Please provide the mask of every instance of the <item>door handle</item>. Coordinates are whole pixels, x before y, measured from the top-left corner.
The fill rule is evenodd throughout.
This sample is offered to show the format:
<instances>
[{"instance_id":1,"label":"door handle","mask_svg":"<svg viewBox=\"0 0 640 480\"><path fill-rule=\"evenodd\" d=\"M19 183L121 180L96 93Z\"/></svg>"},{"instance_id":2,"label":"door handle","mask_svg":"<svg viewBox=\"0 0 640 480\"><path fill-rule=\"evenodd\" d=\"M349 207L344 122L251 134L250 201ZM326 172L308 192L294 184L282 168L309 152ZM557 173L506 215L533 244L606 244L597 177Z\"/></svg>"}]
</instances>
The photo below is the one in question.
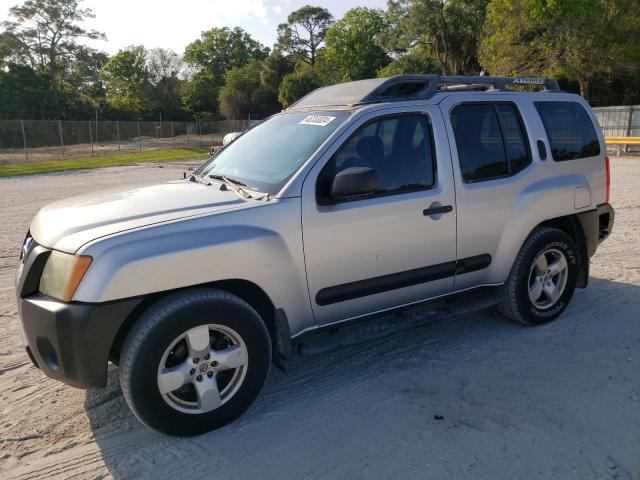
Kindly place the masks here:
<instances>
[{"instance_id":1,"label":"door handle","mask_svg":"<svg viewBox=\"0 0 640 480\"><path fill-rule=\"evenodd\" d=\"M435 206L431 206L423 211L423 215L426 216L430 216L448 213L452 211L453 207L450 205L439 205Z\"/></svg>"}]
</instances>

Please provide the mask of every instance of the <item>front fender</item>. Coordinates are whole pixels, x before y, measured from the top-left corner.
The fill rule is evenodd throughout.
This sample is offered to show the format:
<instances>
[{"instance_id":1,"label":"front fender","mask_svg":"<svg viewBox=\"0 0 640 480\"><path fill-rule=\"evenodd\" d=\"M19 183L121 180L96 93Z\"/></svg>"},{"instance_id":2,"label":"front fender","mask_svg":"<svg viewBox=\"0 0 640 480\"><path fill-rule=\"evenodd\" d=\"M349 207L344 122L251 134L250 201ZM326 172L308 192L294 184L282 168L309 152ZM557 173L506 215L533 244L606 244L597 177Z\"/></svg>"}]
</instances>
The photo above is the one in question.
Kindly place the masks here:
<instances>
[{"instance_id":1,"label":"front fender","mask_svg":"<svg viewBox=\"0 0 640 480\"><path fill-rule=\"evenodd\" d=\"M242 210L198 217L143 228L100 239L83 247L79 253L92 256L94 260L74 297L73 301L99 303L145 295L223 280L238 279L250 281L263 289L275 306L286 310L293 332L298 322L303 329L313 322L304 273L299 199L287 199Z\"/></svg>"}]
</instances>

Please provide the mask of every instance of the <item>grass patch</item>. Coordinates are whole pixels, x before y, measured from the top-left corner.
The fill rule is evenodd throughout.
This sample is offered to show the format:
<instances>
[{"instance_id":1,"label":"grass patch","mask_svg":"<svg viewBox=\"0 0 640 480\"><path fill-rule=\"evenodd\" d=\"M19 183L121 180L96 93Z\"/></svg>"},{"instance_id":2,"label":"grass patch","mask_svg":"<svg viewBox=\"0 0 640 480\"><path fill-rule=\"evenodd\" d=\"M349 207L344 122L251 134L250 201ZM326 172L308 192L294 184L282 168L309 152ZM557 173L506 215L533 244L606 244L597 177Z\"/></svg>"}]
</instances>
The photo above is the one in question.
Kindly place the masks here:
<instances>
[{"instance_id":1,"label":"grass patch","mask_svg":"<svg viewBox=\"0 0 640 480\"><path fill-rule=\"evenodd\" d=\"M189 148L184 149L158 150L93 157L19 164L0 165L0 177L41 173L55 172L113 166L127 165L141 162L156 161L166 161L192 159L200 159L204 161L206 157L206 150Z\"/></svg>"}]
</instances>

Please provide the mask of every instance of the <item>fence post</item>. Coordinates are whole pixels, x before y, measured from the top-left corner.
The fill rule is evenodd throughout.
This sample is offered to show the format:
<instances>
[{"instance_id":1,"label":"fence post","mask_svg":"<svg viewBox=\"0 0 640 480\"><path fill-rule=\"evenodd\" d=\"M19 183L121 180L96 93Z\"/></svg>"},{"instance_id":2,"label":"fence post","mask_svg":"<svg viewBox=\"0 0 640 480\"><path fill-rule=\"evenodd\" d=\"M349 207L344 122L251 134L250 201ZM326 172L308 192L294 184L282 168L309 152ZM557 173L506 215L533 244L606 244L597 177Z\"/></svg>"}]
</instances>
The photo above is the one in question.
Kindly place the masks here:
<instances>
[{"instance_id":1,"label":"fence post","mask_svg":"<svg viewBox=\"0 0 640 480\"><path fill-rule=\"evenodd\" d=\"M61 122L61 120L58 120L58 126L60 139L61 149L62 158L64 161L65 157L64 143L63 136Z\"/></svg>"},{"instance_id":2,"label":"fence post","mask_svg":"<svg viewBox=\"0 0 640 480\"><path fill-rule=\"evenodd\" d=\"M93 143L93 137L91 121L88 122L89 128L90 137L91 151L91 155L92 157L94 152Z\"/></svg>"},{"instance_id":3,"label":"fence post","mask_svg":"<svg viewBox=\"0 0 640 480\"><path fill-rule=\"evenodd\" d=\"M198 126L200 142L199 146L202 147L202 133L201 122L197 122Z\"/></svg>"},{"instance_id":4,"label":"fence post","mask_svg":"<svg viewBox=\"0 0 640 480\"><path fill-rule=\"evenodd\" d=\"M140 123L138 120L137 125L138 138L139 148L140 153L141 151L141 142L142 142L140 130Z\"/></svg>"},{"instance_id":5,"label":"fence post","mask_svg":"<svg viewBox=\"0 0 640 480\"><path fill-rule=\"evenodd\" d=\"M627 124L626 137L630 137L631 136L632 124L634 109L634 105L630 105L628 108L628 120ZM629 150L629 145L625 145L624 148L626 154Z\"/></svg>"},{"instance_id":6,"label":"fence post","mask_svg":"<svg viewBox=\"0 0 640 480\"><path fill-rule=\"evenodd\" d=\"M185 122L185 126L187 134L187 146L190 146L190 139L189 126L190 122Z\"/></svg>"},{"instance_id":7,"label":"fence post","mask_svg":"<svg viewBox=\"0 0 640 480\"><path fill-rule=\"evenodd\" d=\"M119 121L116 121L116 130L117 138L118 152L122 151L121 150L120 142L119 129Z\"/></svg>"},{"instance_id":8,"label":"fence post","mask_svg":"<svg viewBox=\"0 0 640 480\"><path fill-rule=\"evenodd\" d=\"M174 123L175 122L171 121L171 130L172 146L175 146L174 131Z\"/></svg>"},{"instance_id":9,"label":"fence post","mask_svg":"<svg viewBox=\"0 0 640 480\"><path fill-rule=\"evenodd\" d=\"M25 155L26 163L29 163L28 150L25 131L24 125L24 121L20 119L22 133L24 150L25 150Z\"/></svg>"},{"instance_id":10,"label":"fence post","mask_svg":"<svg viewBox=\"0 0 640 480\"><path fill-rule=\"evenodd\" d=\"M155 123L156 134L157 146L157 150L159 150L159 128L161 128L161 124L160 122L160 127L156 121Z\"/></svg>"}]
</instances>

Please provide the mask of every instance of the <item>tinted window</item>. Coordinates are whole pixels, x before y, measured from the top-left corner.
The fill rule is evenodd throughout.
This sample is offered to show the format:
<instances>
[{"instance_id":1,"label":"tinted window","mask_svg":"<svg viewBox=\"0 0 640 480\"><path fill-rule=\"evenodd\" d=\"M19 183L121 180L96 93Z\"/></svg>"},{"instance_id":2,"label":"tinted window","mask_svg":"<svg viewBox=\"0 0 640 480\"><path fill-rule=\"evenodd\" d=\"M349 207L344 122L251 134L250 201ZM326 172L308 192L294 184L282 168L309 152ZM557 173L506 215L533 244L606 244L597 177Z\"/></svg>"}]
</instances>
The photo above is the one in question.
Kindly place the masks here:
<instances>
[{"instance_id":1,"label":"tinted window","mask_svg":"<svg viewBox=\"0 0 640 480\"><path fill-rule=\"evenodd\" d=\"M529 149L525 138L523 134L523 127L519 116L513 104L496 104L496 108L498 113L506 153L510 168L510 174L517 173L526 167L530 162Z\"/></svg>"},{"instance_id":2,"label":"tinted window","mask_svg":"<svg viewBox=\"0 0 640 480\"><path fill-rule=\"evenodd\" d=\"M435 161L430 123L425 115L404 115L396 117L389 117L369 123L356 132L336 153L324 168L319 180L319 194L323 197L328 197L332 180L336 173L350 167L370 167L376 170L379 180L379 190L376 194L387 194L429 188L435 183Z\"/></svg>"},{"instance_id":3,"label":"tinted window","mask_svg":"<svg viewBox=\"0 0 640 480\"><path fill-rule=\"evenodd\" d=\"M566 102L547 101L543 102L533 102L541 118L550 144L552 156L555 161L564 161L600 155L600 144L592 120L581 104L573 102Z\"/></svg>"},{"instance_id":4,"label":"tinted window","mask_svg":"<svg viewBox=\"0 0 640 480\"><path fill-rule=\"evenodd\" d=\"M498 103L463 104L454 108L451 114L451 119L455 137L462 176L465 182L474 182L503 177L515 174L523 169L531 162L531 158L522 123L514 105Z\"/></svg>"}]
</instances>

